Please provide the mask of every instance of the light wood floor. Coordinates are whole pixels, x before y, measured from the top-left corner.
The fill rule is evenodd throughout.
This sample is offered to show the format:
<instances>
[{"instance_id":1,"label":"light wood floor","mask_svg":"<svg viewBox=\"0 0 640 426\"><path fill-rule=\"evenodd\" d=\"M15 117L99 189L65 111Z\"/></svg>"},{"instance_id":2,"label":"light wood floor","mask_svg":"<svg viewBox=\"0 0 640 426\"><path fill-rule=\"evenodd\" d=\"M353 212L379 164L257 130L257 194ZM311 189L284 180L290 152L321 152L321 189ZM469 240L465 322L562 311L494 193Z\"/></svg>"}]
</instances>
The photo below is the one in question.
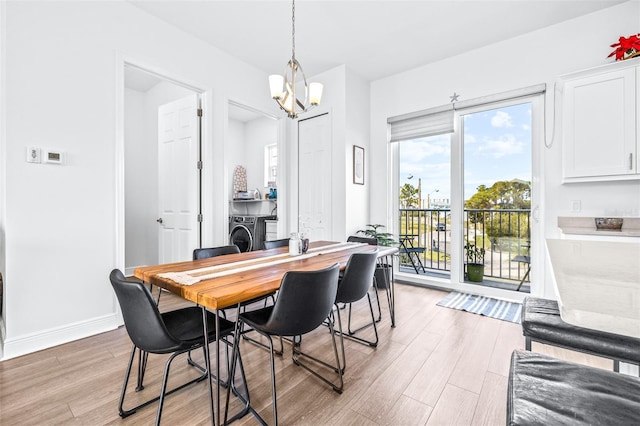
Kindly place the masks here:
<instances>
[{"instance_id":1,"label":"light wood floor","mask_svg":"<svg viewBox=\"0 0 640 426\"><path fill-rule=\"evenodd\" d=\"M382 291L383 321L379 323L380 345L375 349L351 342L346 342L347 362L344 393L339 395L291 361L290 346L285 345L285 356L276 360L279 416L280 424L315 425L505 425L507 380L510 355L515 348L524 348L520 325L436 306L446 292L404 285L396 285L396 328L392 329ZM0 425L54 425L153 424L157 407L154 403L124 420L118 416L117 405L131 344L125 329L120 329L0 363ZM244 341L241 348L252 404L268 423L273 421L267 351ZM168 425L197 425L210 423L206 384L199 383L166 398L162 421ZM611 361L535 344L533 349L566 359L611 370ZM151 355L142 396L157 393L166 357ZM325 327L303 337L303 350L316 354L331 354L329 334ZM182 359L177 359L172 369L169 386L196 374ZM171 310L186 303L169 293L163 293L160 310ZM242 426L258 424L253 417L248 416L234 423ZM366 304L360 303L355 307L360 318L366 311ZM141 395L133 394L128 402L135 402Z\"/></svg>"}]
</instances>

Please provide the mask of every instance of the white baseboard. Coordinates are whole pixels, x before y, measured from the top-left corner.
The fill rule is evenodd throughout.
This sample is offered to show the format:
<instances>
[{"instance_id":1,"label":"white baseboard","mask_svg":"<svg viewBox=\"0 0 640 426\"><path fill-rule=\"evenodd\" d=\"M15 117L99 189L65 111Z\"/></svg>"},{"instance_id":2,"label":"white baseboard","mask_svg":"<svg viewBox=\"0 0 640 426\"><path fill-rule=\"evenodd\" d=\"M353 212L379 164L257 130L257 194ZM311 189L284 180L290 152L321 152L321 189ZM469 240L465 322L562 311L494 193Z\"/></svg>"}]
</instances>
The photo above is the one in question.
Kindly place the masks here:
<instances>
[{"instance_id":1,"label":"white baseboard","mask_svg":"<svg viewBox=\"0 0 640 426\"><path fill-rule=\"evenodd\" d=\"M32 334L4 340L4 344L0 358L1 361L20 356L62 344L88 337L108 331L115 330L118 326L118 316L114 313L78 323L73 324Z\"/></svg>"}]
</instances>

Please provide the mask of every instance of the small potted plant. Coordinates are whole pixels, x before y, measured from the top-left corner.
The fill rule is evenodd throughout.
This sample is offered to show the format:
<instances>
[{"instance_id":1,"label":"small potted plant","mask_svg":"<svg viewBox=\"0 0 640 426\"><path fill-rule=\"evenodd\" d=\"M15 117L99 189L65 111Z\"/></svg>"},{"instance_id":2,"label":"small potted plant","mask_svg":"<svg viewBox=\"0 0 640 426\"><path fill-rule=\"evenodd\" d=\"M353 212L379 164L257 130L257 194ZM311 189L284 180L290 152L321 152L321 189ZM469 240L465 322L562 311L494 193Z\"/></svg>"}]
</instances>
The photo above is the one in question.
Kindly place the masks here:
<instances>
[{"instance_id":1,"label":"small potted plant","mask_svg":"<svg viewBox=\"0 0 640 426\"><path fill-rule=\"evenodd\" d=\"M472 282L482 282L484 274L484 261L485 249L469 242L467 242L464 247L466 262L467 279Z\"/></svg>"},{"instance_id":2,"label":"small potted plant","mask_svg":"<svg viewBox=\"0 0 640 426\"><path fill-rule=\"evenodd\" d=\"M357 231L357 233L365 236L369 238L376 238L379 246L392 246L396 244L391 233L381 232L380 229L385 227L384 225L378 224L366 224L367 229ZM381 264L379 263L376 268L375 275L377 288L387 288L387 285L390 281L390 275L391 265L387 264Z\"/></svg>"},{"instance_id":3,"label":"small potted plant","mask_svg":"<svg viewBox=\"0 0 640 426\"><path fill-rule=\"evenodd\" d=\"M392 246L396 243L394 239L392 234L385 232L378 231L380 228L384 228L384 225L378 224L366 224L367 229L363 230L358 230L357 233L365 236L369 238L374 238L378 240L378 245L385 246Z\"/></svg>"}]
</instances>

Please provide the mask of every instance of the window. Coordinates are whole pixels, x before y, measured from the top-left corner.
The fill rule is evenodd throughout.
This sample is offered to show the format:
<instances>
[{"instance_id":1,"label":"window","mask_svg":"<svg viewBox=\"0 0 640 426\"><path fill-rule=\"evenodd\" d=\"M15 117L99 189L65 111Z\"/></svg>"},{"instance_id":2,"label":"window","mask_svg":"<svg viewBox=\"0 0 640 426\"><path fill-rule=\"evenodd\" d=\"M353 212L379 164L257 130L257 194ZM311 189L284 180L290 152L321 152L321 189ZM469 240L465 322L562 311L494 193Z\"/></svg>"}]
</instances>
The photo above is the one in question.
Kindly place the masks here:
<instances>
[{"instance_id":1,"label":"window","mask_svg":"<svg viewBox=\"0 0 640 426\"><path fill-rule=\"evenodd\" d=\"M277 144L271 144L265 146L264 157L264 187L274 187L277 180L277 165L278 161L277 148Z\"/></svg>"}]
</instances>

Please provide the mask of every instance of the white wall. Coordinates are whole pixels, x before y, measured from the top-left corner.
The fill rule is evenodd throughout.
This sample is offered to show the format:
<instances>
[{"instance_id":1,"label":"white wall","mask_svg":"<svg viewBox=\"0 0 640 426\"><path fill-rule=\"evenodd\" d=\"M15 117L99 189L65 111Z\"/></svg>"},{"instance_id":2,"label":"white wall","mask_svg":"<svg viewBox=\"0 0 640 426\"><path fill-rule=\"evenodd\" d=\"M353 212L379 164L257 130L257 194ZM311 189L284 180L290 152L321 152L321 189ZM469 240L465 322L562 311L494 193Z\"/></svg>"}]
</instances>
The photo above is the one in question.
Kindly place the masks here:
<instances>
[{"instance_id":1,"label":"white wall","mask_svg":"<svg viewBox=\"0 0 640 426\"><path fill-rule=\"evenodd\" d=\"M446 104L454 91L461 95L460 101L546 82L551 96L554 82L559 75L611 62L607 57L611 50L610 44L618 40L619 36L637 33L640 26L640 2L632 1L480 49L465 52L434 64L418 68L371 83L371 107L372 167L382 171L372 176L371 207L371 221L391 224L391 212L394 205L387 177L391 170L386 162L388 150L386 121L388 117ZM582 216L604 216L618 212L638 216L640 205L640 182L611 182L596 184L580 184L562 185L560 160L562 141L556 138L552 147L544 150L542 159L544 170L543 188L545 196L541 212L544 222L544 237L558 237L556 222L558 216L571 215L571 200L582 200ZM546 106L547 121L551 127L553 106L552 99L548 99ZM547 274L543 293L549 296L552 292ZM547 128L547 134L551 137L551 130Z\"/></svg>"},{"instance_id":2,"label":"white wall","mask_svg":"<svg viewBox=\"0 0 640 426\"><path fill-rule=\"evenodd\" d=\"M278 121L266 117L252 120L245 124L245 156L248 178L248 190L259 190L262 198L270 189L265 186L264 177L264 166L265 146L273 144L277 144L278 134ZM263 215L270 214L275 206L274 202L263 202L253 205L254 213Z\"/></svg>"},{"instance_id":3,"label":"white wall","mask_svg":"<svg viewBox=\"0 0 640 426\"><path fill-rule=\"evenodd\" d=\"M234 58L172 27L125 2L3 2L6 12L6 23L5 92L6 110L2 127L5 131L3 165L6 190L0 203L5 210L0 229L5 236L2 252L5 262L5 320L4 357L8 358L113 328L117 324L115 299L107 278L111 268L124 266L123 241L119 241L119 211L123 211L124 195L119 188L121 161L118 157L116 125L122 119L123 107L117 100L123 98L122 58L160 70L165 74L206 90L205 119L205 192L211 195L205 202L205 243L224 243L227 235L227 206L224 132L226 104L229 97L244 99L266 111L276 110L263 95L266 75ZM25 163L26 146L59 149L67 153L66 164L61 166Z\"/></svg>"},{"instance_id":4,"label":"white wall","mask_svg":"<svg viewBox=\"0 0 640 426\"><path fill-rule=\"evenodd\" d=\"M371 177L379 171L371 167L370 134L370 86L368 82L347 68L346 79L346 117L345 164L345 235L343 239L351 235L356 235L357 230L365 229L365 225L369 223L369 192L376 190L372 185ZM353 145L365 147L365 185L353 184Z\"/></svg>"},{"instance_id":5,"label":"white wall","mask_svg":"<svg viewBox=\"0 0 640 426\"><path fill-rule=\"evenodd\" d=\"M148 233L145 219L150 208L144 188L157 179L152 179L151 173L153 173L152 162L147 160L154 157L148 154L148 150L152 149L149 131L149 125L145 111L145 93L126 88L125 93L125 118L124 122L125 140L125 233L126 237L125 252L125 266L127 270L134 266L143 265L146 258L145 253L148 241ZM151 246L146 250L157 250L157 242L155 246ZM156 188L152 187L146 190L152 192Z\"/></svg>"},{"instance_id":6,"label":"white wall","mask_svg":"<svg viewBox=\"0 0 640 426\"><path fill-rule=\"evenodd\" d=\"M277 121L267 118L259 118L245 123L245 158L248 175L248 190L258 189L264 198L265 190L269 191L264 182L264 162L265 146L277 143Z\"/></svg>"},{"instance_id":7,"label":"white wall","mask_svg":"<svg viewBox=\"0 0 640 426\"><path fill-rule=\"evenodd\" d=\"M6 73L5 52L6 26L6 8L5 2L0 2L0 95L0 126L0 200L6 200L6 159L6 136L5 132L6 112L5 96L4 95L6 89L5 78ZM5 229L4 224L6 220L6 203L2 202L0 205L0 273L4 278L6 275L6 248ZM1 284L3 289L0 299L0 304L3 308L0 317L0 359L2 356L2 342L4 342L6 331L4 318L6 314L6 291L4 291L5 285Z\"/></svg>"},{"instance_id":8,"label":"white wall","mask_svg":"<svg viewBox=\"0 0 640 426\"><path fill-rule=\"evenodd\" d=\"M230 201L233 197L233 172L236 166L242 166L246 168L243 156L245 152L245 127L243 122L230 119L228 122L227 141L229 149L229 170L231 174L229 180L229 184L228 188Z\"/></svg>"}]
</instances>

